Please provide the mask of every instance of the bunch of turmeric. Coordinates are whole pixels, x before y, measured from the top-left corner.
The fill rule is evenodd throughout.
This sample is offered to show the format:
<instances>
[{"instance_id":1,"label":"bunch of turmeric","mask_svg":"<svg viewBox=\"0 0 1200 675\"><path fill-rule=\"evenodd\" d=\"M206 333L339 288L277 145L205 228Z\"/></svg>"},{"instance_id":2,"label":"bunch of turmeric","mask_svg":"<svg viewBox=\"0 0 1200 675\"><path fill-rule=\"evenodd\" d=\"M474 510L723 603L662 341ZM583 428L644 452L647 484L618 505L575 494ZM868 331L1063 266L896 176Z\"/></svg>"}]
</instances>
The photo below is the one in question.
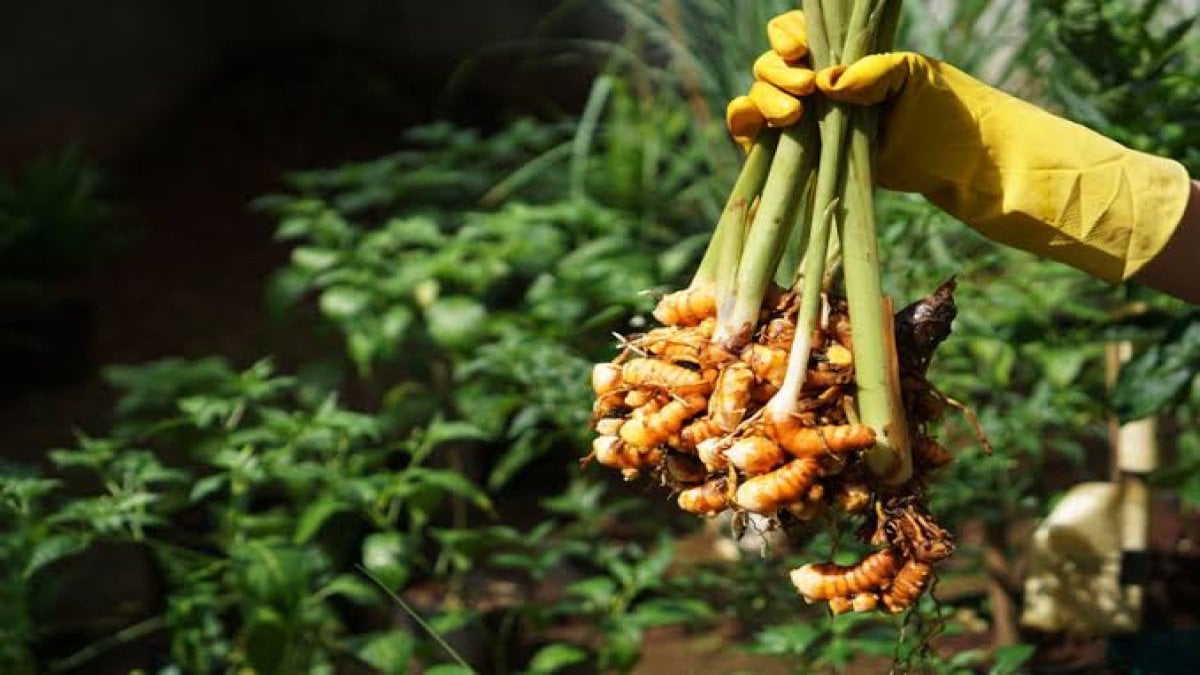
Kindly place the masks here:
<instances>
[{"instance_id":1,"label":"bunch of turmeric","mask_svg":"<svg viewBox=\"0 0 1200 675\"><path fill-rule=\"evenodd\" d=\"M793 573L794 583L806 599L828 601L835 612L881 608L897 612L916 602L932 573L931 564L954 551L950 538L922 509L920 499L909 494L933 471L954 458L923 430L941 413L943 398L923 377L929 359L920 340L931 333L937 346L952 315L951 281L932 297L902 310L896 323L903 343L910 346L905 375L907 399L915 403L910 419L920 434L914 446L917 477L898 490L879 485L863 465L861 454L875 444L875 430L856 421L853 344L845 300L824 295L804 385L793 413L781 420L768 415L765 406L784 386L790 349L795 337L798 297L793 293L771 288L755 330L743 345L713 342L717 306L710 294L691 288L662 297L654 316L667 325L623 338L617 359L594 365L592 383L596 396L592 418L597 432L589 459L621 472L627 480L648 474L676 493L679 509L709 517L729 509L761 514L776 522L807 521L836 512L865 516L870 526L861 529L865 540L887 547L854 566L808 565ZM928 311L949 306L950 314Z\"/></svg>"},{"instance_id":2,"label":"bunch of turmeric","mask_svg":"<svg viewBox=\"0 0 1200 675\"><path fill-rule=\"evenodd\" d=\"M589 457L631 479L647 473L675 492L680 509L707 517L728 510L758 514L779 525L841 514L864 521L859 536L876 550L855 565L811 564L794 571L793 582L806 600L828 602L833 611L903 610L915 604L934 576L932 565L954 552L951 536L935 522L924 503L932 472L954 459L930 434L929 427L952 402L924 377L935 348L948 336L954 315L953 280L896 314L881 292L872 193L873 110L848 107L813 94L804 104L813 108L784 128L759 131L697 271L688 287L662 297L653 315L663 326L621 338L621 352L612 362L595 365L593 422L598 434ZM814 67L822 68L887 48L899 14L899 0L804 0L807 25L777 25L772 39L806 31Z\"/></svg>"}]
</instances>

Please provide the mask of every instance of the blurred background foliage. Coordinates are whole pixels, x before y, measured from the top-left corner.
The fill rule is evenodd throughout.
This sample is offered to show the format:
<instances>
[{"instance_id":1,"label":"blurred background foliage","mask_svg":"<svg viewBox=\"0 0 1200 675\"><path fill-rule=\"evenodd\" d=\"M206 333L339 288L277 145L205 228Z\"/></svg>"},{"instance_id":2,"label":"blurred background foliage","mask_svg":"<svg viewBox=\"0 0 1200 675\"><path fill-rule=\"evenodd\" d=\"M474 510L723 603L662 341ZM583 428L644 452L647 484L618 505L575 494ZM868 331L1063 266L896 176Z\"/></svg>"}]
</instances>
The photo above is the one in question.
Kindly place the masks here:
<instances>
[{"instance_id":1,"label":"blurred background foliage","mask_svg":"<svg viewBox=\"0 0 1200 675\"><path fill-rule=\"evenodd\" d=\"M1105 341L1132 337L1144 345L1114 395L1125 417L1163 412L1168 465L1158 478L1190 502L1200 502L1200 440L1195 428L1200 341L1194 310L1139 288L1111 288L1064 267L1000 248L909 195L880 194L886 289L903 304L957 274L959 317L931 372L934 383L976 410L997 452L986 456L966 422L951 416L941 432L958 456L932 492L938 516L963 536L960 554L942 575L941 598L904 617L827 616L798 602L785 577L790 565L839 552L848 543L811 531L770 553L715 556L723 532L678 515L655 486L622 484L577 462L588 451L589 364L613 356L612 334L645 327L655 293L680 286L694 267L741 158L721 126L725 100L749 86L749 63L765 48L764 23L791 3L772 1L609 0L625 31L618 41L572 41L547 48L591 60L598 72L577 118L518 119L492 134L440 123L410 129L400 149L377 159L289 174L284 190L255 201L291 254L267 288L268 310L292 329L334 336L343 353L305 360L285 374L269 359L235 366L219 356L109 367L105 376L121 393L111 428L49 453L50 472L10 463L0 467L0 669L7 673L92 672L108 653L132 643L148 644L147 672L625 672L635 668L651 642L671 633L695 650L696 664L718 653L731 670L811 672L897 664L930 672L1018 672L1035 650L1015 640L1015 613L1027 528L1071 482L1106 476L1109 401L1102 366ZM1177 157L1197 172L1198 48L1190 20L1162 3L1103 0L970 1L943 4L907 2L899 45L935 55L1136 147ZM0 260L31 260L28 246L70 265L106 221L110 210L96 195L97 174L72 154L0 186ZM140 614L120 607L76 626L53 623L53 603L97 583L89 566L115 550L145 568L158 599Z\"/></svg>"}]
</instances>

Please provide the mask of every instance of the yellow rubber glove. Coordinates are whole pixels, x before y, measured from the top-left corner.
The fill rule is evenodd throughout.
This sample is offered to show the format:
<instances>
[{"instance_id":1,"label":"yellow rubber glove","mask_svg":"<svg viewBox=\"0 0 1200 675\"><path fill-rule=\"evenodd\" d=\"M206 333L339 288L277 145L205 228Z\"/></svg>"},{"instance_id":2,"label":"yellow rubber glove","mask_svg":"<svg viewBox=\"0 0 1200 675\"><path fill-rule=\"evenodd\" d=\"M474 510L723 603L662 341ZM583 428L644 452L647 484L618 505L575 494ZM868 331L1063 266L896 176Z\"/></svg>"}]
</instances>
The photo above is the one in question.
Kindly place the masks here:
<instances>
[{"instance_id":1,"label":"yellow rubber glove","mask_svg":"<svg viewBox=\"0 0 1200 675\"><path fill-rule=\"evenodd\" d=\"M727 125L734 139L747 151L755 138L764 126L785 127L793 124L802 117L803 107L799 97L811 94L815 89L815 73L805 65L803 60L807 55L807 28L803 12L796 10L777 16L768 22L767 31L771 48L757 59L753 68L756 79L747 95L734 98L728 103L726 114Z\"/></svg>"},{"instance_id":2,"label":"yellow rubber glove","mask_svg":"<svg viewBox=\"0 0 1200 675\"><path fill-rule=\"evenodd\" d=\"M889 189L921 193L937 206L994 240L1065 263L1108 281L1127 279L1162 250L1179 224L1190 194L1190 180L1184 167L1176 162L1129 149L1089 129L1056 116L984 84L949 65L913 52L871 55L849 66L835 66L817 73L816 87L830 98L868 106L887 101L880 127L876 182ZM746 102L775 125L773 106L760 105L753 89ZM756 71L758 78L773 79L773 70Z\"/></svg>"}]
</instances>

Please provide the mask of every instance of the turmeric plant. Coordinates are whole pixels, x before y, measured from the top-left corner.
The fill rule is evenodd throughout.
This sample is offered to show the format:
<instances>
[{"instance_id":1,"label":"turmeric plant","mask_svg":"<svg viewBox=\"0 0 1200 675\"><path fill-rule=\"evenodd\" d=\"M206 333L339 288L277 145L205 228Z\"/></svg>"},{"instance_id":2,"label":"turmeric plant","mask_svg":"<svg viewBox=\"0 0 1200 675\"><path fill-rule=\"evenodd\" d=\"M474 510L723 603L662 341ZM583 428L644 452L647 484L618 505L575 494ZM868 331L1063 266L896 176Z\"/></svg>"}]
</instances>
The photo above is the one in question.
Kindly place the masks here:
<instances>
[{"instance_id":1,"label":"turmeric plant","mask_svg":"<svg viewBox=\"0 0 1200 675\"><path fill-rule=\"evenodd\" d=\"M649 473L678 494L681 509L710 516L728 509L765 518L769 527L786 528L789 521L810 521L828 511L866 514L862 538L880 549L858 566L833 574L830 593L814 566L801 567L792 577L805 599L829 601L832 611L885 609L896 613L912 606L933 577L931 565L955 551L950 535L929 514L924 495L929 474L952 459L925 429L951 403L924 378L933 350L947 337L955 312L952 280L895 316L882 296L872 196L871 155L876 113L811 96L805 102L816 109L805 117L791 116L782 130L763 130L756 137L690 286L661 298L653 315L666 326L622 338L620 355L611 363L595 364L593 422L598 434L588 459L620 471L627 480ZM785 14L767 25L775 52L762 58L805 58L805 51L788 52L794 34L808 36L814 70L852 61L890 46L899 13L899 2L808 2L804 14ZM812 93L812 83L796 82L794 94Z\"/></svg>"}]
</instances>

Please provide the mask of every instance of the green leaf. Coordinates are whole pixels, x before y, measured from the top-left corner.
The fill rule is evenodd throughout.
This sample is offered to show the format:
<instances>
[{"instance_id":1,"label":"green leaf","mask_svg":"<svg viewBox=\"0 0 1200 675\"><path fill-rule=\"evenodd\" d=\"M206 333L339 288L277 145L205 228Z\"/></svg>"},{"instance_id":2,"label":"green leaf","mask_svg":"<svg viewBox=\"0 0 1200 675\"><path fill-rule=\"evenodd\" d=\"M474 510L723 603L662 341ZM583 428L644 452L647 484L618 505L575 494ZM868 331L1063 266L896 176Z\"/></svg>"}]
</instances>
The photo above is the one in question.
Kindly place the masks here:
<instances>
[{"instance_id":1,"label":"green leaf","mask_svg":"<svg viewBox=\"0 0 1200 675\"><path fill-rule=\"evenodd\" d=\"M1018 644L999 647L994 652L994 664L990 670L988 675L1015 675L1032 657L1036 649L1035 645L1025 644Z\"/></svg>"},{"instance_id":2,"label":"green leaf","mask_svg":"<svg viewBox=\"0 0 1200 675\"><path fill-rule=\"evenodd\" d=\"M394 591L403 587L409 576L409 560L411 553L406 543L399 533L388 532L370 534L364 541L362 551L362 565L390 589Z\"/></svg>"},{"instance_id":3,"label":"green leaf","mask_svg":"<svg viewBox=\"0 0 1200 675\"><path fill-rule=\"evenodd\" d=\"M538 559L533 556L524 553L506 552L501 552L490 555L488 561L490 565L500 568L522 570L532 572L537 568Z\"/></svg>"},{"instance_id":4,"label":"green leaf","mask_svg":"<svg viewBox=\"0 0 1200 675\"><path fill-rule=\"evenodd\" d=\"M196 503L201 501L210 495L223 488L229 482L229 476L226 474L214 474L197 480L190 491L188 499L189 503Z\"/></svg>"},{"instance_id":5,"label":"green leaf","mask_svg":"<svg viewBox=\"0 0 1200 675\"><path fill-rule=\"evenodd\" d=\"M307 585L307 578L312 570L308 549L291 548L281 545L271 545L258 538L237 546L232 552L236 561L243 592L264 603L268 603L290 610L292 605L298 601Z\"/></svg>"},{"instance_id":6,"label":"green leaf","mask_svg":"<svg viewBox=\"0 0 1200 675\"><path fill-rule=\"evenodd\" d=\"M1090 356L1084 348L1077 347L1068 349L1058 349L1050 352L1043 361L1047 380L1052 384L1058 387L1066 387L1072 384L1079 375L1082 368Z\"/></svg>"},{"instance_id":7,"label":"green leaf","mask_svg":"<svg viewBox=\"0 0 1200 675\"><path fill-rule=\"evenodd\" d=\"M376 341L370 336L355 331L347 337L347 351L351 359L357 367L360 375L367 376L371 371L371 365L377 354L382 351Z\"/></svg>"},{"instance_id":8,"label":"green leaf","mask_svg":"<svg viewBox=\"0 0 1200 675\"><path fill-rule=\"evenodd\" d=\"M384 675L408 675L411 671L411 662L416 643L412 635L405 632L395 631L375 634L357 651L358 658L379 671Z\"/></svg>"},{"instance_id":9,"label":"green leaf","mask_svg":"<svg viewBox=\"0 0 1200 675\"><path fill-rule=\"evenodd\" d=\"M1011 381L1012 371L1016 361L1016 350L1009 344L1001 340L987 339L977 339L969 342L969 347L976 356L982 366L990 366L990 376L994 381L1007 386Z\"/></svg>"},{"instance_id":10,"label":"green leaf","mask_svg":"<svg viewBox=\"0 0 1200 675\"><path fill-rule=\"evenodd\" d=\"M357 288L341 286L343 287L333 287L320 294L319 305L325 315L335 320L341 321L355 316L364 310L370 302L370 295L367 291Z\"/></svg>"},{"instance_id":11,"label":"green leaf","mask_svg":"<svg viewBox=\"0 0 1200 675\"><path fill-rule=\"evenodd\" d=\"M605 673L612 669L622 672L626 672L632 668L640 657L644 633L641 628L630 622L618 622L606 632L604 645L600 648L599 659L601 668Z\"/></svg>"},{"instance_id":12,"label":"green leaf","mask_svg":"<svg viewBox=\"0 0 1200 675\"><path fill-rule=\"evenodd\" d=\"M797 623L768 626L757 634L751 650L757 653L778 656L787 656L792 657L804 655L807 650L822 636L822 631L811 623Z\"/></svg>"},{"instance_id":13,"label":"green leaf","mask_svg":"<svg viewBox=\"0 0 1200 675\"><path fill-rule=\"evenodd\" d=\"M1113 397L1113 405L1121 422L1139 419L1153 414L1175 403L1187 393L1188 387L1200 370L1200 318L1188 317L1174 326L1162 341L1139 348L1121 370Z\"/></svg>"},{"instance_id":14,"label":"green leaf","mask_svg":"<svg viewBox=\"0 0 1200 675\"><path fill-rule=\"evenodd\" d=\"M487 312L483 305L471 297L463 296L441 297L425 310L429 333L437 342L451 349L466 349L481 342L484 336L484 326Z\"/></svg>"},{"instance_id":15,"label":"green leaf","mask_svg":"<svg viewBox=\"0 0 1200 675\"><path fill-rule=\"evenodd\" d=\"M424 444L431 446L451 441L482 440L490 440L490 436L473 423L462 421L453 421L437 420L428 427L422 439Z\"/></svg>"},{"instance_id":16,"label":"green leaf","mask_svg":"<svg viewBox=\"0 0 1200 675\"><path fill-rule=\"evenodd\" d=\"M291 215L283 218L279 223L276 230L275 237L280 240L295 239L306 236L311 226L311 218L307 215Z\"/></svg>"},{"instance_id":17,"label":"green leaf","mask_svg":"<svg viewBox=\"0 0 1200 675\"><path fill-rule=\"evenodd\" d=\"M652 627L691 622L712 617L712 610L704 601L697 599L654 598L638 604L629 619L644 627Z\"/></svg>"},{"instance_id":18,"label":"green leaf","mask_svg":"<svg viewBox=\"0 0 1200 675\"><path fill-rule=\"evenodd\" d=\"M463 497L482 510L490 511L492 507L490 498L467 477L454 471L433 469L420 467L409 469L406 473L406 478L418 484L434 488L440 491Z\"/></svg>"},{"instance_id":19,"label":"green leaf","mask_svg":"<svg viewBox=\"0 0 1200 675\"><path fill-rule=\"evenodd\" d=\"M544 441L546 432L536 429L531 429L519 435L500 457L488 478L488 488L493 491L502 488L512 477L547 450L547 445Z\"/></svg>"},{"instance_id":20,"label":"green leaf","mask_svg":"<svg viewBox=\"0 0 1200 675\"><path fill-rule=\"evenodd\" d=\"M338 498L327 496L322 496L306 507L298 520L293 538L294 543L301 544L307 542L316 534L327 520L339 512L350 510L349 506Z\"/></svg>"},{"instance_id":21,"label":"green leaf","mask_svg":"<svg viewBox=\"0 0 1200 675\"><path fill-rule=\"evenodd\" d=\"M598 576L575 582L566 587L565 593L570 596L578 597L589 603L596 609L601 609L607 607L615 597L616 591L616 584L608 577Z\"/></svg>"},{"instance_id":22,"label":"green leaf","mask_svg":"<svg viewBox=\"0 0 1200 675\"><path fill-rule=\"evenodd\" d=\"M297 267L307 272L312 273L326 269L338 262L338 255L337 251L322 248L300 247L292 251L292 263Z\"/></svg>"},{"instance_id":23,"label":"green leaf","mask_svg":"<svg viewBox=\"0 0 1200 675\"><path fill-rule=\"evenodd\" d=\"M582 662L587 658L588 651L574 645L562 643L548 645L540 649L532 658L529 665L529 674L536 675L552 673L562 668Z\"/></svg>"},{"instance_id":24,"label":"green leaf","mask_svg":"<svg viewBox=\"0 0 1200 675\"><path fill-rule=\"evenodd\" d=\"M457 608L453 609L444 609L428 620L428 628L432 633L442 636L461 630L480 618L479 612L465 608Z\"/></svg>"},{"instance_id":25,"label":"green leaf","mask_svg":"<svg viewBox=\"0 0 1200 675\"><path fill-rule=\"evenodd\" d=\"M373 605L380 599L377 586L351 574L343 574L336 577L322 588L317 594L322 597L329 596L340 596L361 605Z\"/></svg>"},{"instance_id":26,"label":"green leaf","mask_svg":"<svg viewBox=\"0 0 1200 675\"><path fill-rule=\"evenodd\" d=\"M286 622L272 609L260 606L255 611L242 633L242 637L247 659L257 673L270 674L281 672L280 667L284 664L289 645L289 632Z\"/></svg>"},{"instance_id":27,"label":"green leaf","mask_svg":"<svg viewBox=\"0 0 1200 675\"><path fill-rule=\"evenodd\" d=\"M37 543L33 549L23 572L23 576L28 579L34 575L40 569L56 561L78 553L87 548L91 541L89 537L79 534L63 534L49 537Z\"/></svg>"},{"instance_id":28,"label":"green leaf","mask_svg":"<svg viewBox=\"0 0 1200 675\"><path fill-rule=\"evenodd\" d=\"M380 323L380 333L384 338L393 342L400 342L407 332L413 321L413 312L407 307L399 305L389 309L384 313Z\"/></svg>"}]
</instances>

